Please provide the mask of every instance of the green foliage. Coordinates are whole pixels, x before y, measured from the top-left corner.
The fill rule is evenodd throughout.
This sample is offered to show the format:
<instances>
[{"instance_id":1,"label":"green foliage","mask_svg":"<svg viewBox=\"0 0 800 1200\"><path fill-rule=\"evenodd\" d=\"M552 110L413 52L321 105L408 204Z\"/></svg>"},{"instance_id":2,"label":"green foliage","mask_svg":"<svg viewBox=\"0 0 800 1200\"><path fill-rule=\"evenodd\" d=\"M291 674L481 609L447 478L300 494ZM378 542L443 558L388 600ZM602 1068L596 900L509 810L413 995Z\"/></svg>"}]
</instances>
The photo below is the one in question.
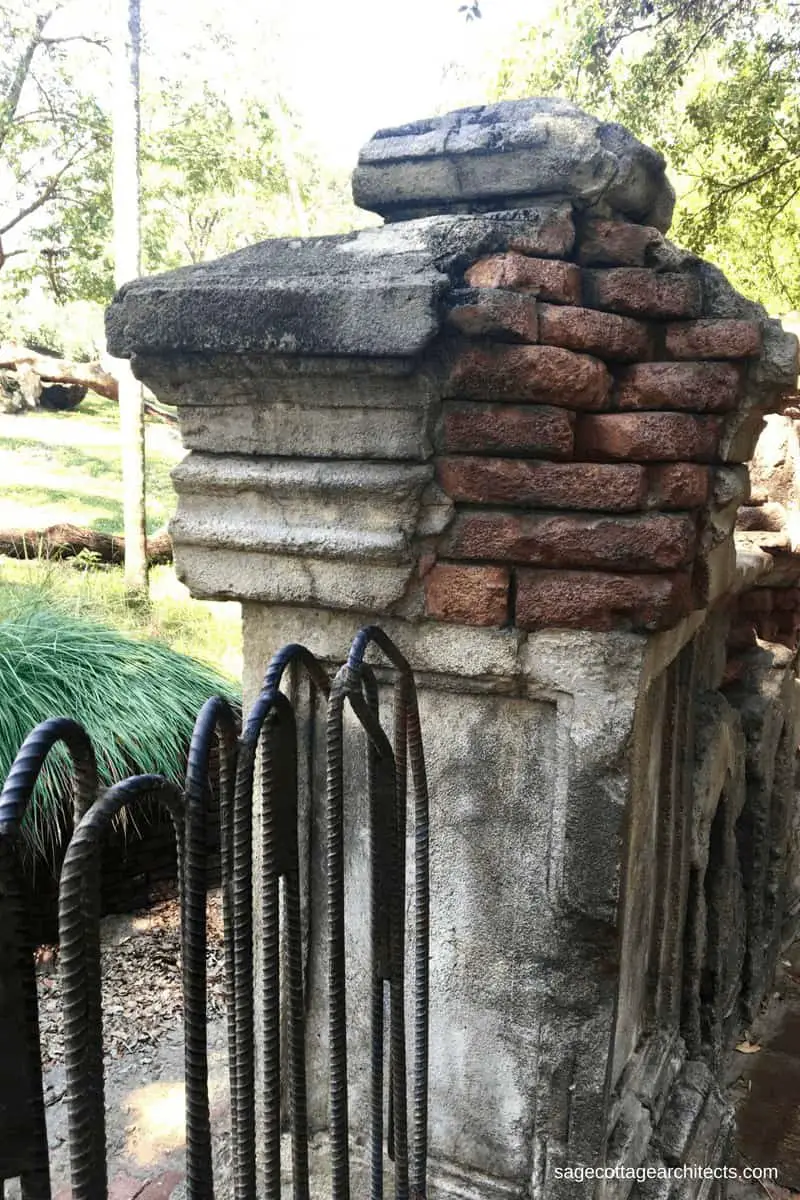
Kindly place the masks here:
<instances>
[{"instance_id":1,"label":"green foliage","mask_svg":"<svg viewBox=\"0 0 800 1200\"><path fill-rule=\"evenodd\" d=\"M238 113L225 99L205 85L199 98L187 102L184 89L176 85L145 105L143 147L143 220L146 269L157 270L212 258L268 235L276 223L275 200L287 194L286 170L269 110L251 99Z\"/></svg>"},{"instance_id":2,"label":"green foliage","mask_svg":"<svg viewBox=\"0 0 800 1200\"><path fill-rule=\"evenodd\" d=\"M11 262L17 254L24 258L16 267L19 287L30 277L32 269L52 276L51 283L58 295L61 257L69 253L69 243L63 240L76 213L91 211L97 190L103 188L101 166L108 153L108 123L100 105L82 77L92 61L86 50L102 53L92 40L52 35L49 25L60 7L57 2L46 7L41 0L1 0L0 7L0 226L1 251Z\"/></svg>"},{"instance_id":3,"label":"green foliage","mask_svg":"<svg viewBox=\"0 0 800 1200\"><path fill-rule=\"evenodd\" d=\"M156 642L140 641L98 622L72 616L32 589L3 589L4 618L0 623L0 683L4 699L0 714L0 778L4 779L23 740L36 724L54 715L69 715L85 726L95 746L102 783L107 786L135 771L162 774L179 783L182 777L187 749L197 712L208 697L217 693L238 704L238 691L215 671ZM66 753L54 751L49 757L23 828L28 847L37 854L52 858L70 809L70 780Z\"/></svg>"},{"instance_id":4,"label":"green foliage","mask_svg":"<svg viewBox=\"0 0 800 1200\"><path fill-rule=\"evenodd\" d=\"M569 0L549 24L526 31L517 48L501 65L496 82L497 96L564 94L603 118L618 120L664 153L679 195L672 235L691 249L718 262L737 285L777 312L800 305L800 37L793 0L738 0L720 5L717 0Z\"/></svg>"},{"instance_id":5,"label":"green foliage","mask_svg":"<svg viewBox=\"0 0 800 1200\"><path fill-rule=\"evenodd\" d=\"M0 0L0 280L6 304L19 301L40 284L61 305L78 299L106 304L113 293L111 180L112 164L110 55L102 37L103 5L99 6L100 33L80 26L61 0ZM221 71L210 84L198 64L185 55L182 70L170 81L145 54L142 98L142 227L144 270L157 271L214 257L267 236L302 234L311 226L305 212L314 194L324 204L341 199L302 144L297 124L273 86L228 87ZM225 36L208 31L209 42L226 55Z\"/></svg>"},{"instance_id":6,"label":"green foliage","mask_svg":"<svg viewBox=\"0 0 800 1200\"><path fill-rule=\"evenodd\" d=\"M104 351L104 307L96 302L84 300L59 302L43 279L30 283L21 298L9 293L0 293L0 340L40 346L56 355L76 361L98 361Z\"/></svg>"},{"instance_id":7,"label":"green foliage","mask_svg":"<svg viewBox=\"0 0 800 1200\"><path fill-rule=\"evenodd\" d=\"M121 456L118 429L118 409L115 402L89 394L75 412L48 412L41 410L18 416L0 418L0 470L3 476L2 525L6 528L42 528L63 521L113 534L123 532ZM148 534L162 528L174 511L176 499L169 472L183 454L176 431L154 420L146 421L146 489Z\"/></svg>"}]
</instances>

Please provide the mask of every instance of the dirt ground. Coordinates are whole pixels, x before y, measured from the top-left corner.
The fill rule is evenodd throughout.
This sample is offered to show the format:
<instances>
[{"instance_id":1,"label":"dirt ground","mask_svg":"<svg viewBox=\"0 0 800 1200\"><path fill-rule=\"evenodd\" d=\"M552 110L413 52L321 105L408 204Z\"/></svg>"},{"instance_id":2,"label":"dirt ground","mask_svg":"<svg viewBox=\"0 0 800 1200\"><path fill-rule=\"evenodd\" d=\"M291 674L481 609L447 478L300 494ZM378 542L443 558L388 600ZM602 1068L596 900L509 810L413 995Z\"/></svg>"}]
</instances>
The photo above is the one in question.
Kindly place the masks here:
<instances>
[{"instance_id":1,"label":"dirt ground","mask_svg":"<svg viewBox=\"0 0 800 1200\"><path fill-rule=\"evenodd\" d=\"M184 1080L179 914L177 900L161 902L148 912L104 919L101 930L108 1163L110 1180L147 1181L173 1171L182 1177L184 1170ZM41 948L37 972L41 1020L41 1035L53 1195L66 1192L69 1186L69 1161L57 953L51 948ZM208 997L209 1084L214 1136L216 1196L221 1200L230 1195L230 1161L221 902L218 892L209 898ZM5 1196L16 1198L18 1191L9 1184Z\"/></svg>"},{"instance_id":2,"label":"dirt ground","mask_svg":"<svg viewBox=\"0 0 800 1200\"><path fill-rule=\"evenodd\" d=\"M150 1180L166 1180L168 1191L152 1191L152 1200L182 1200L185 1163L185 1110L179 914L177 901L170 898L146 912L103 920L101 929L109 1195L116 1200L151 1200L150 1191L136 1191ZM739 1165L773 1163L778 1166L780 1183L731 1184L728 1200L800 1200L800 1110L800 945L795 945L781 963L771 999L747 1036L756 1052L734 1055L727 1081L737 1106ZM219 1200L232 1197L221 905L218 891L209 897L208 992L209 1083L214 1154L215 1196ZM69 1197L69 1162L57 952L47 946L39 951L37 968L45 1090L53 1195L58 1200ZM315 1194L328 1173L327 1147L315 1141L311 1148ZM8 1200L19 1200L18 1185L8 1182L5 1193ZM290 1158L288 1139L282 1157L287 1166Z\"/></svg>"}]
</instances>

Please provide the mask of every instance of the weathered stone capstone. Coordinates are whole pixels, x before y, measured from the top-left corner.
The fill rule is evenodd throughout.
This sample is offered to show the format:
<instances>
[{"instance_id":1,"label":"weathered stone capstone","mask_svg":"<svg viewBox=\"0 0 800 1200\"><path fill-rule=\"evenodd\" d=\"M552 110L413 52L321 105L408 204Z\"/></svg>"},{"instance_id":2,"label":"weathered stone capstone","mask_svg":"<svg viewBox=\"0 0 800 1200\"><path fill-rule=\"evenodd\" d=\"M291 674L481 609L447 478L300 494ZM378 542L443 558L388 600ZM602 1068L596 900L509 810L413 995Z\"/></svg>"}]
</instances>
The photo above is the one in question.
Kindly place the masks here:
<instances>
[{"instance_id":1,"label":"weathered stone capstone","mask_svg":"<svg viewBox=\"0 0 800 1200\"><path fill-rule=\"evenodd\" d=\"M729 1162L734 1115L721 1089L723 1056L759 1007L781 946L800 921L800 829L791 807L800 719L794 661L800 635L800 519L787 496L800 455L794 428L772 450L761 441L753 496L747 466L768 413L768 433L798 376L797 342L713 268L665 239L674 200L661 158L624 131L553 99L470 109L379 134L363 149L353 184L358 203L386 215L387 225L340 237L270 241L216 262L128 284L108 310L109 345L178 415L189 458L173 473L179 504L172 530L177 568L194 595L243 601L246 697L257 696L269 656L283 642L302 642L329 664L343 662L356 626L379 621L416 671L431 785L431 1195L456 1200L632 1200L631 1177L580 1181L557 1172L574 1164L641 1167ZM366 1128L369 990L362 898L370 867L364 811L344 813L348 864L350 1111ZM325 1001L309 987L307 1046L311 1129L323 1134L328 1119ZM326 977L324 879L311 874L306 899L308 977ZM686 1190L675 1180L637 1194L678 1200ZM310 719L309 774L322 772ZM308 827L317 827L310 780Z\"/></svg>"},{"instance_id":2,"label":"weathered stone capstone","mask_svg":"<svg viewBox=\"0 0 800 1200\"><path fill-rule=\"evenodd\" d=\"M562 99L539 98L470 108L394 129L380 130L363 149L352 181L355 203L395 221L423 212L468 211L473 205L479 208L517 208L529 197L564 194L579 208L625 216L666 231L671 219L675 195L665 175L664 159L618 125L600 122Z\"/></svg>"}]
</instances>

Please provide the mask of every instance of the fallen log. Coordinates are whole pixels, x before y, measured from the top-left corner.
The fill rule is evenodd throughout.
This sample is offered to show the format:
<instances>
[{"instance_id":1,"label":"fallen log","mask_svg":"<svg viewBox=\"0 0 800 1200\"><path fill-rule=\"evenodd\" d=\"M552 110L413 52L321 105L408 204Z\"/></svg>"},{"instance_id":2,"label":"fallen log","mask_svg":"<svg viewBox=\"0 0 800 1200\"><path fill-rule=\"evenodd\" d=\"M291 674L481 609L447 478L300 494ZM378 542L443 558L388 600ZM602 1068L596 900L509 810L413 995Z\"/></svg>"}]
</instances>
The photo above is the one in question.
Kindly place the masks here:
<instances>
[{"instance_id":1,"label":"fallen log","mask_svg":"<svg viewBox=\"0 0 800 1200\"><path fill-rule=\"evenodd\" d=\"M118 400L117 380L97 362L75 362L40 353L26 346L13 343L0 344L0 368L16 369L21 365L28 365L42 381L70 385L84 386L109 399Z\"/></svg>"},{"instance_id":2,"label":"fallen log","mask_svg":"<svg viewBox=\"0 0 800 1200\"><path fill-rule=\"evenodd\" d=\"M29 368L44 383L83 387L113 401L118 401L118 384L116 378L98 362L77 362L56 357L16 343L0 343L0 369L18 370L20 366ZM170 423L176 423L176 416L152 401L145 398L144 405L146 412Z\"/></svg>"},{"instance_id":3,"label":"fallen log","mask_svg":"<svg viewBox=\"0 0 800 1200\"><path fill-rule=\"evenodd\" d=\"M124 560L125 539L121 537L68 524L57 524L42 530L0 530L0 554L15 558L35 558L65 559L74 558L83 553L104 564L122 564ZM163 530L147 538L147 562L152 565L172 562L172 543L168 532Z\"/></svg>"}]
</instances>

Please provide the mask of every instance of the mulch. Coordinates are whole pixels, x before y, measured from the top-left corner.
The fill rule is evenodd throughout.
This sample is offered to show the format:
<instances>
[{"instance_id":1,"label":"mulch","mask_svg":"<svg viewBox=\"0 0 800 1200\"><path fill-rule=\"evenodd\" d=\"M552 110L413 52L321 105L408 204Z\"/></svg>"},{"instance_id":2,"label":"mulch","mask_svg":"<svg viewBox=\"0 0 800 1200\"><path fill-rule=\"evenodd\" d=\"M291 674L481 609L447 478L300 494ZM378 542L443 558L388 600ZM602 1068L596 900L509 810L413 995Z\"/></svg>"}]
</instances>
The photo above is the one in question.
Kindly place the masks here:
<instances>
[{"instance_id":1,"label":"mulch","mask_svg":"<svg viewBox=\"0 0 800 1200\"><path fill-rule=\"evenodd\" d=\"M107 1061L135 1052L138 1060L146 1062L148 1048L182 1021L183 1009L180 973L180 924L178 899L171 899L129 917L108 917L101 922L101 959L105 1057ZM37 953L37 981L39 1000L42 1065L47 1069L63 1062L63 1039L57 947L40 947ZM225 1010L221 896L217 891L208 898L207 1002L209 1018L221 1015Z\"/></svg>"}]
</instances>

